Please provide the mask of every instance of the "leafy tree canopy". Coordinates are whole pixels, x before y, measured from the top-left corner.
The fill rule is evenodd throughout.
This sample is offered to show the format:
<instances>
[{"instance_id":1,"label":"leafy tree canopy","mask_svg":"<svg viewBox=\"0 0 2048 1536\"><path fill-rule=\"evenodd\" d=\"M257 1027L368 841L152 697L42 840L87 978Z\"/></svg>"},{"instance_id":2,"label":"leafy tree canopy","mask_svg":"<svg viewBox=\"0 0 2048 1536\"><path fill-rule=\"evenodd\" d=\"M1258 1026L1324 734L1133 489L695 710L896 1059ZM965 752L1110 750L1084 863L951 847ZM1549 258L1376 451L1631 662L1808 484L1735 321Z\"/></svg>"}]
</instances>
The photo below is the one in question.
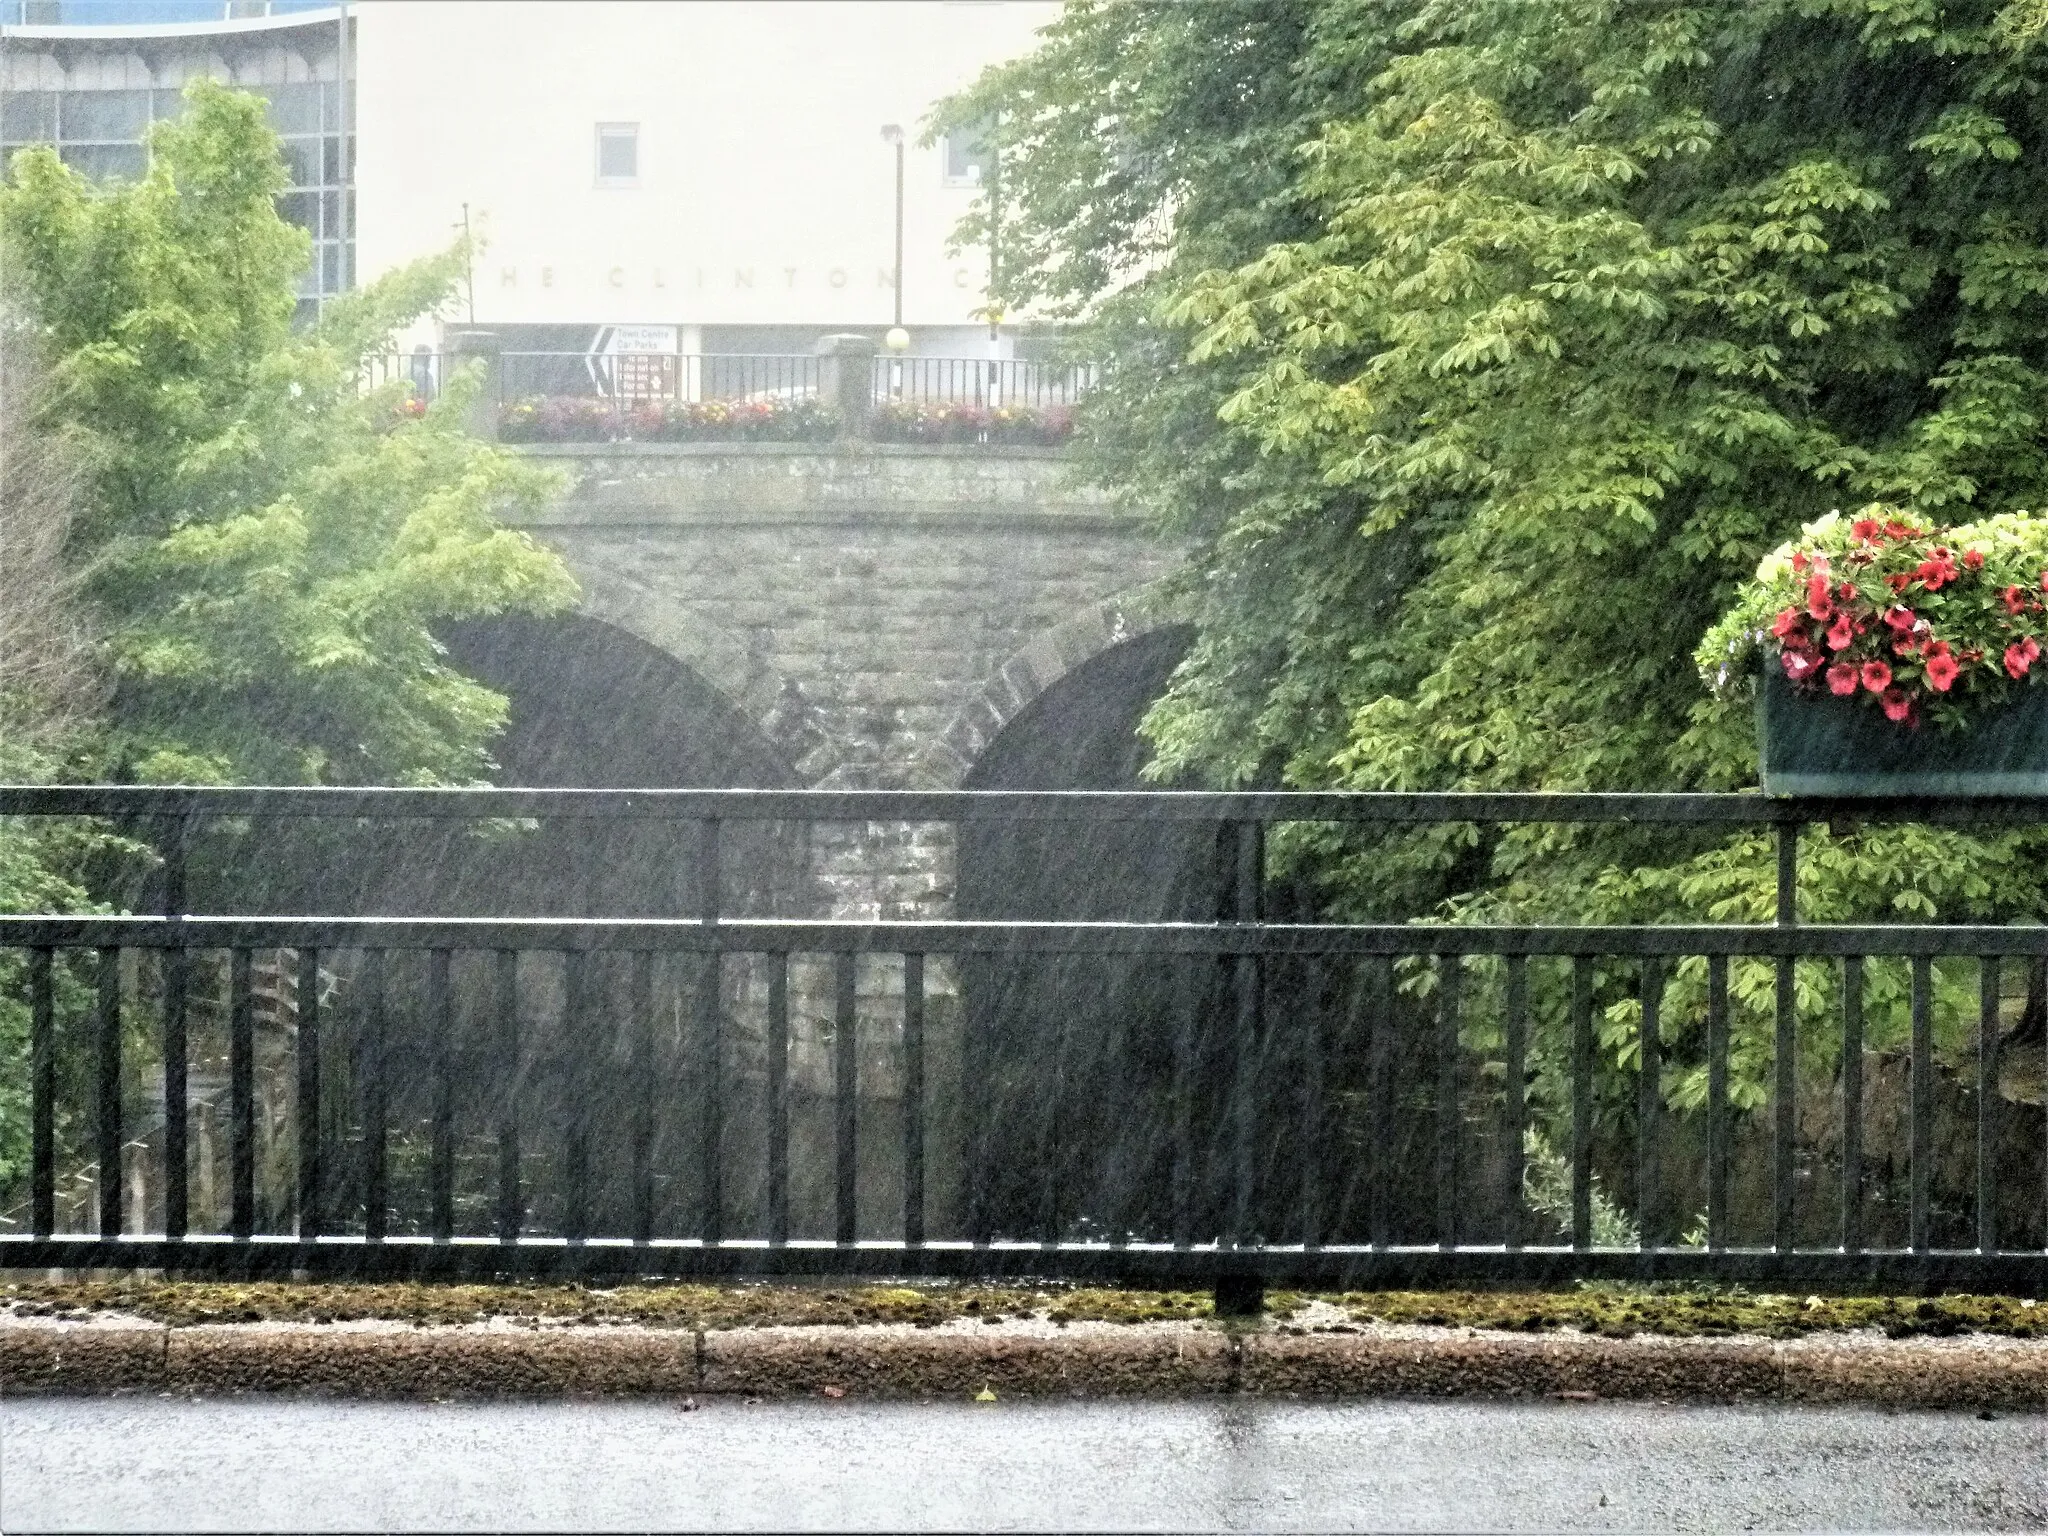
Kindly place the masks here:
<instances>
[{"instance_id":1,"label":"leafy tree canopy","mask_svg":"<svg viewBox=\"0 0 2048 1536\"><path fill-rule=\"evenodd\" d=\"M286 174L258 99L199 81L182 116L153 129L149 171L137 183L92 186L43 146L18 153L0 197L0 225L10 282L36 328L47 376L42 424L83 441L84 481L69 550L97 619L101 660L113 683L109 720L74 766L82 773L155 781L448 782L482 778L506 701L449 667L431 629L441 622L507 611L556 611L574 600L574 582L553 554L496 519L554 494L549 474L463 435L462 417L473 382L458 381L423 415L407 408L402 386L363 390L363 366L398 327L443 301L460 266L459 253L414 264L331 303L315 328L293 330L294 289L311 253L307 238L273 210Z\"/></svg>"},{"instance_id":2,"label":"leafy tree canopy","mask_svg":"<svg viewBox=\"0 0 2048 1536\"><path fill-rule=\"evenodd\" d=\"M1829 509L1886 500L1947 522L2048 505L2042 407L2048 396L2048 57L2039 5L1960 0L1267 0L1188 6L1144 0L1074 0L1034 55L991 71L932 124L991 122L1004 154L999 208L979 207L959 236L979 242L998 221L1005 303L1083 318L1077 346L1109 361L1084 423L1089 468L1194 548L1178 596L1199 624L1196 646L1147 724L1161 773L1371 789L1683 789L1755 782L1748 709L1708 697L1690 656L1762 554ZM1360 847L1307 832L1295 844L1339 911L1629 919L1768 914L1772 866L1762 841L1460 827ZM1810 839L1801 896L1814 916L2037 911L2043 894L2024 840L1911 831Z\"/></svg>"}]
</instances>

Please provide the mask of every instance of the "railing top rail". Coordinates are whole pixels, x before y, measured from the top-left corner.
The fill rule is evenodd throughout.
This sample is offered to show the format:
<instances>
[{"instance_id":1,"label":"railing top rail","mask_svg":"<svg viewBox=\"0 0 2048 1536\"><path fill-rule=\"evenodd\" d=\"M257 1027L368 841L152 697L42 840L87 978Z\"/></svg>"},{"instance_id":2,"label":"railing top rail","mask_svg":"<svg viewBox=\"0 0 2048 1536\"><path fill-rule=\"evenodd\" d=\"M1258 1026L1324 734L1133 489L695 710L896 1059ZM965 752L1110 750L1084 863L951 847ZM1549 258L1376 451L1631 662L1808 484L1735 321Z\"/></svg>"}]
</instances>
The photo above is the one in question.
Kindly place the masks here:
<instances>
[{"instance_id":1,"label":"railing top rail","mask_svg":"<svg viewBox=\"0 0 2048 1536\"><path fill-rule=\"evenodd\" d=\"M1422 955L1867 957L2037 955L2048 953L2048 926L1928 925L1683 925L1636 927L1469 926L1437 923L1363 925L1149 922L866 921L781 919L517 918L242 916L154 917L68 915L0 917L0 947L190 949L285 948L949 954Z\"/></svg>"},{"instance_id":2,"label":"railing top rail","mask_svg":"<svg viewBox=\"0 0 2048 1536\"><path fill-rule=\"evenodd\" d=\"M582 818L607 820L690 819L821 821L1163 821L1399 823L1648 823L1735 826L1783 826L1826 821L2006 825L2048 822L2048 799L2025 797L1962 798L1939 796L1774 798L1752 793L1528 793L1253 791L1112 791L470 788L64 785L0 785L0 816L98 815L132 817L308 817L378 819Z\"/></svg>"}]
</instances>

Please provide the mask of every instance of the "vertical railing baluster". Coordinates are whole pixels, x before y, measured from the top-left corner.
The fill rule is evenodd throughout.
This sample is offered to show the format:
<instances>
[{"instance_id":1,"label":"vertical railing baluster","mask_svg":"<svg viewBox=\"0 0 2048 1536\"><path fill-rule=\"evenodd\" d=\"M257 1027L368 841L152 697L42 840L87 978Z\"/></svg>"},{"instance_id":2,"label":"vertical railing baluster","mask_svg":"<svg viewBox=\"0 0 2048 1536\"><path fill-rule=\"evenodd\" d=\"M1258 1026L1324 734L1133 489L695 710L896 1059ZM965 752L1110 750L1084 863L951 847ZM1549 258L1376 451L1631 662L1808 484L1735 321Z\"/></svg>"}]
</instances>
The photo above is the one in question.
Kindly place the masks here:
<instances>
[{"instance_id":1,"label":"vertical railing baluster","mask_svg":"<svg viewBox=\"0 0 2048 1536\"><path fill-rule=\"evenodd\" d=\"M1528 956L1513 953L1506 958L1504 1137L1503 1181L1504 1243L1509 1252L1523 1247L1527 1225L1524 1212L1525 1154L1527 1112L1526 1091L1528 1014Z\"/></svg>"},{"instance_id":2,"label":"vertical railing baluster","mask_svg":"<svg viewBox=\"0 0 2048 1536\"><path fill-rule=\"evenodd\" d=\"M443 947L430 951L428 983L428 1022L432 1096L430 1174L431 1237L438 1242L449 1242L454 1236L454 1073L453 1050L454 1016L451 978L452 953Z\"/></svg>"},{"instance_id":3,"label":"vertical railing baluster","mask_svg":"<svg viewBox=\"0 0 2048 1536\"><path fill-rule=\"evenodd\" d=\"M1299 1033L1302 1042L1300 1144L1302 1242L1305 1249L1313 1249L1321 1244L1323 1230L1324 1050L1333 981L1329 956L1316 956L1305 962L1312 967L1312 981L1305 993L1310 1002Z\"/></svg>"},{"instance_id":4,"label":"vertical railing baluster","mask_svg":"<svg viewBox=\"0 0 2048 1536\"><path fill-rule=\"evenodd\" d=\"M122 1230L121 1179L122 1146L120 950L108 947L99 952L96 1018L96 1117L98 1168L98 1233L103 1238L117 1237Z\"/></svg>"},{"instance_id":5,"label":"vertical railing baluster","mask_svg":"<svg viewBox=\"0 0 2048 1536\"><path fill-rule=\"evenodd\" d=\"M1060 1163L1061 1147L1059 1137L1063 1121L1066 1066L1066 1032L1065 1023L1066 957L1056 954L1049 957L1052 975L1051 1004L1047 1011L1050 1040L1045 1076L1046 1090L1038 1127L1039 1137L1036 1155L1040 1176L1040 1194L1037 1224L1041 1246L1055 1247L1060 1239L1059 1207L1061 1196Z\"/></svg>"},{"instance_id":6,"label":"vertical railing baluster","mask_svg":"<svg viewBox=\"0 0 2048 1536\"><path fill-rule=\"evenodd\" d=\"M230 1234L235 1241L246 1242L253 1238L255 1225L254 1169L255 1163L255 1124L253 1086L254 1003L251 950L239 946L230 953L230 1042L231 1206Z\"/></svg>"},{"instance_id":7,"label":"vertical railing baluster","mask_svg":"<svg viewBox=\"0 0 2048 1536\"><path fill-rule=\"evenodd\" d=\"M700 1233L704 1243L715 1244L723 1240L724 1193L723 1188L724 1090L721 987L722 957L714 950L702 955L695 1001L695 1024L701 1064L699 1105ZM697 920L713 927L720 921L722 888L722 823L716 817L696 821Z\"/></svg>"},{"instance_id":8,"label":"vertical railing baluster","mask_svg":"<svg viewBox=\"0 0 2048 1536\"><path fill-rule=\"evenodd\" d=\"M1649 1255L1663 1244L1663 1199L1661 1169L1662 1090L1661 1039L1662 964L1658 957L1645 957L1642 967L1637 1116L1638 1120L1638 1187L1639 1249Z\"/></svg>"},{"instance_id":9,"label":"vertical railing baluster","mask_svg":"<svg viewBox=\"0 0 2048 1536\"><path fill-rule=\"evenodd\" d=\"M1171 1237L1175 1247L1188 1247L1193 1243L1195 1162L1193 1119L1196 1066L1196 1030L1199 1010L1188 995L1177 987L1175 992L1182 1002L1174 1022L1174 1053L1171 1095L1172 1144Z\"/></svg>"},{"instance_id":10,"label":"vertical railing baluster","mask_svg":"<svg viewBox=\"0 0 2048 1536\"><path fill-rule=\"evenodd\" d=\"M653 973L653 953L637 950L631 957L629 1020L633 1084L630 1129L630 1168L633 1241L644 1244L652 1240L654 1221L654 1189L652 1167L652 1145L655 1096Z\"/></svg>"},{"instance_id":11,"label":"vertical railing baluster","mask_svg":"<svg viewBox=\"0 0 2048 1536\"><path fill-rule=\"evenodd\" d=\"M1439 1007L1437 1053L1435 1189L1437 1206L1437 1238L1439 1249L1447 1251L1457 1247L1458 1229L1459 1054L1462 966L1462 957L1453 953L1439 956Z\"/></svg>"},{"instance_id":12,"label":"vertical railing baluster","mask_svg":"<svg viewBox=\"0 0 2048 1536\"><path fill-rule=\"evenodd\" d=\"M857 1173L858 1081L856 956L848 951L835 955L835 1237L840 1246L852 1246L857 1240Z\"/></svg>"},{"instance_id":13,"label":"vertical railing baluster","mask_svg":"<svg viewBox=\"0 0 2048 1536\"><path fill-rule=\"evenodd\" d=\"M1571 1013L1572 1021L1571 1069L1572 1075L1572 1151L1571 1156L1572 1246L1580 1250L1592 1246L1591 1163L1592 1135L1592 1064L1593 1048L1592 1003L1593 964L1590 955L1573 956Z\"/></svg>"},{"instance_id":14,"label":"vertical railing baluster","mask_svg":"<svg viewBox=\"0 0 2048 1536\"><path fill-rule=\"evenodd\" d=\"M1917 1253L1925 1253L1929 1246L1929 1198L1932 1156L1932 1118L1934 1089L1931 1040L1931 958L1925 954L1913 956L1911 1010L1909 1204L1909 1247Z\"/></svg>"},{"instance_id":15,"label":"vertical railing baluster","mask_svg":"<svg viewBox=\"0 0 2048 1536\"><path fill-rule=\"evenodd\" d=\"M1976 1210L1977 1248L1987 1255L1997 1250L1996 1192L1998 1109L1997 1075L2000 1025L2000 963L1997 955L1980 956L1980 1012L1978 1044Z\"/></svg>"},{"instance_id":16,"label":"vertical railing baluster","mask_svg":"<svg viewBox=\"0 0 2048 1536\"><path fill-rule=\"evenodd\" d=\"M495 951L495 989L494 1006L499 1088L496 1121L498 1164L495 1234L502 1243L516 1242L524 1221L518 1104L522 1089L520 1020L518 1012L517 951Z\"/></svg>"},{"instance_id":17,"label":"vertical railing baluster","mask_svg":"<svg viewBox=\"0 0 2048 1536\"><path fill-rule=\"evenodd\" d=\"M904 954L904 1146L904 1243L913 1248L925 1242L925 1005L924 956L918 952Z\"/></svg>"},{"instance_id":18,"label":"vertical railing baluster","mask_svg":"<svg viewBox=\"0 0 2048 1536\"><path fill-rule=\"evenodd\" d=\"M1797 822L1782 822L1776 826L1776 881L1775 922L1782 927L1797 924L1797 852L1800 827Z\"/></svg>"},{"instance_id":19,"label":"vertical railing baluster","mask_svg":"<svg viewBox=\"0 0 2048 1536\"><path fill-rule=\"evenodd\" d=\"M362 1108L365 1169L365 1237L369 1243L382 1243L388 1232L388 1179L387 1156L388 1120L388 1032L386 984L387 953L381 949L370 949L363 954L364 1023Z\"/></svg>"},{"instance_id":20,"label":"vertical railing baluster","mask_svg":"<svg viewBox=\"0 0 2048 1536\"><path fill-rule=\"evenodd\" d=\"M1262 1040L1264 967L1261 955L1243 952L1232 957L1235 1023L1233 1047L1234 1173L1231 1207L1231 1242L1235 1247L1255 1240L1255 1187L1260 1098L1259 1064ZM1264 861L1264 826L1258 821L1237 822L1234 830L1232 920L1250 926L1261 922Z\"/></svg>"},{"instance_id":21,"label":"vertical railing baluster","mask_svg":"<svg viewBox=\"0 0 2048 1536\"><path fill-rule=\"evenodd\" d=\"M1842 1049L1843 1153L1841 1196L1841 1245L1846 1254L1860 1253L1863 1248L1863 1064L1864 1042L1863 997L1864 963L1861 956L1846 957L1843 972L1843 1045Z\"/></svg>"},{"instance_id":22,"label":"vertical railing baluster","mask_svg":"<svg viewBox=\"0 0 2048 1536\"><path fill-rule=\"evenodd\" d=\"M1790 956L1778 956L1775 965L1773 1129L1772 1179L1773 1249L1783 1253L1794 1247L1796 1235L1796 1179L1795 1156L1796 1105L1796 960Z\"/></svg>"},{"instance_id":23,"label":"vertical railing baluster","mask_svg":"<svg viewBox=\"0 0 2048 1536\"><path fill-rule=\"evenodd\" d=\"M773 1244L784 1245L789 1239L789 1142L788 1053L790 1020L788 990L789 954L779 951L769 956L768 1078L767 1086L768 1186L769 1239Z\"/></svg>"},{"instance_id":24,"label":"vertical railing baluster","mask_svg":"<svg viewBox=\"0 0 2048 1536\"><path fill-rule=\"evenodd\" d=\"M1716 1251L1727 1247L1731 1164L1730 1125L1728 1089L1729 1049L1729 962L1726 954L1709 956L1708 1069L1708 1249Z\"/></svg>"},{"instance_id":25,"label":"vertical railing baluster","mask_svg":"<svg viewBox=\"0 0 2048 1536\"><path fill-rule=\"evenodd\" d=\"M49 1238L55 1230L55 1027L53 974L54 954L49 947L37 947L28 952L31 1005L31 1229L37 1239Z\"/></svg>"},{"instance_id":26,"label":"vertical railing baluster","mask_svg":"<svg viewBox=\"0 0 2048 1536\"><path fill-rule=\"evenodd\" d=\"M189 1082L188 1078L189 954L181 945L162 951L163 1003L165 1235L168 1242L180 1242L186 1237L189 1223L188 1163L189 1159Z\"/></svg>"},{"instance_id":27,"label":"vertical railing baluster","mask_svg":"<svg viewBox=\"0 0 2048 1536\"><path fill-rule=\"evenodd\" d=\"M321 1109L321 1013L319 952L309 946L298 951L295 1057L297 1088L295 1109L297 1138L297 1195L298 1237L309 1243L323 1232L323 1199Z\"/></svg>"},{"instance_id":28,"label":"vertical railing baluster","mask_svg":"<svg viewBox=\"0 0 2048 1536\"><path fill-rule=\"evenodd\" d=\"M588 996L587 956L579 949L564 952L564 1027L561 1032L563 1055L559 1079L566 1102L564 1109L563 1235L571 1244L584 1242L589 1235L590 1175L590 1133L593 1104L593 1059L595 1051L591 1027L593 1013Z\"/></svg>"},{"instance_id":29,"label":"vertical railing baluster","mask_svg":"<svg viewBox=\"0 0 2048 1536\"><path fill-rule=\"evenodd\" d=\"M1392 1053L1395 999L1394 957L1375 955L1368 961L1371 1002L1368 1015L1367 1076L1368 1112L1368 1161L1367 1210L1369 1242L1376 1248L1384 1249L1390 1242L1390 1189L1395 1177L1392 1136Z\"/></svg>"}]
</instances>

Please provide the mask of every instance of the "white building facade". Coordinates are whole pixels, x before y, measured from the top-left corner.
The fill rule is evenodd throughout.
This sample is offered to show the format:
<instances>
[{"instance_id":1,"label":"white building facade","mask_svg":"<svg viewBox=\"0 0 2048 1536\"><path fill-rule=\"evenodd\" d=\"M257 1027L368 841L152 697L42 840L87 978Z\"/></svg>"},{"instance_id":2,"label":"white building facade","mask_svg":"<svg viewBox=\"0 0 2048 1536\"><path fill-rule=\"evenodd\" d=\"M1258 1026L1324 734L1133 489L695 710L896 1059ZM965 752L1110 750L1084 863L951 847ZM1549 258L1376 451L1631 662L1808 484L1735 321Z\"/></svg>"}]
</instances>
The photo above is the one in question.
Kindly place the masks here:
<instances>
[{"instance_id":1,"label":"white building facade","mask_svg":"<svg viewBox=\"0 0 2048 1536\"><path fill-rule=\"evenodd\" d=\"M306 301L446 246L467 226L477 251L469 286L443 320L496 331L508 353L641 349L716 354L805 354L825 335L856 330L880 337L901 315L913 356L1012 356L1016 327L991 340L987 249L947 250L950 234L990 167L976 142L918 143L930 107L993 63L1022 54L1060 9L1055 0L367 0L342 8L282 0L0 0L0 143L52 141L88 175L137 175L146 123L177 109L177 89L199 72L266 94L295 170L285 213L313 231L319 253L301 289ZM902 133L902 295L896 294L897 150L883 132Z\"/></svg>"}]
</instances>

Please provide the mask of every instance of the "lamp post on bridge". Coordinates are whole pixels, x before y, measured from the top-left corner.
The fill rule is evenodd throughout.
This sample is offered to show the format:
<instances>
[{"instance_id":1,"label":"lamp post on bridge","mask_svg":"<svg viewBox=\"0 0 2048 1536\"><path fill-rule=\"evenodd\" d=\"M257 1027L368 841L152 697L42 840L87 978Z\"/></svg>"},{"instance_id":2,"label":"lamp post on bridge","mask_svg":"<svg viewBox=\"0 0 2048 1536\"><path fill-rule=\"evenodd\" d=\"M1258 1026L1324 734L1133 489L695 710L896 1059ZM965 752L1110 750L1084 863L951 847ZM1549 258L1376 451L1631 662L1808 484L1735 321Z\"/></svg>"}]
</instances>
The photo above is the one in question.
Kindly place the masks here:
<instances>
[{"instance_id":1,"label":"lamp post on bridge","mask_svg":"<svg viewBox=\"0 0 2048 1536\"><path fill-rule=\"evenodd\" d=\"M903 273L905 162L905 135L901 125L892 123L881 127L882 140L893 147L895 167L893 298L893 321L883 343L891 355L891 397L898 398L902 395L903 373L902 357L909 345L909 335L903 324Z\"/></svg>"}]
</instances>

